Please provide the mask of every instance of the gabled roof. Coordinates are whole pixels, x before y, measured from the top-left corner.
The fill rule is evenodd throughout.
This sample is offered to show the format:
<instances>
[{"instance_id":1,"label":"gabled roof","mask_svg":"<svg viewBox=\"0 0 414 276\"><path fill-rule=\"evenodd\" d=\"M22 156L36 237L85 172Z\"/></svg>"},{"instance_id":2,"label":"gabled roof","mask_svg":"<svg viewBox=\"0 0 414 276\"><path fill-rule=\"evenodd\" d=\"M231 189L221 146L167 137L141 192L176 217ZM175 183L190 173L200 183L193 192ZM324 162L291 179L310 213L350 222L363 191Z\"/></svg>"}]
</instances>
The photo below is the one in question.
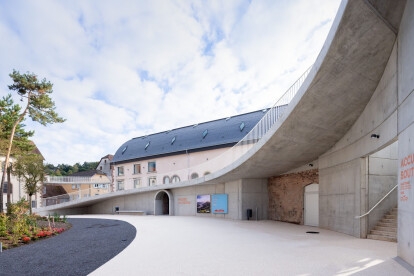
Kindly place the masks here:
<instances>
[{"instance_id":1,"label":"gabled roof","mask_svg":"<svg viewBox=\"0 0 414 276\"><path fill-rule=\"evenodd\" d=\"M140 137L136 137L126 142L117 150L111 163L116 164L120 163L183 153L206 150L214 148L228 147L232 146L242 139L258 122L264 116L266 109L234 116L184 127Z\"/></svg>"}]
</instances>

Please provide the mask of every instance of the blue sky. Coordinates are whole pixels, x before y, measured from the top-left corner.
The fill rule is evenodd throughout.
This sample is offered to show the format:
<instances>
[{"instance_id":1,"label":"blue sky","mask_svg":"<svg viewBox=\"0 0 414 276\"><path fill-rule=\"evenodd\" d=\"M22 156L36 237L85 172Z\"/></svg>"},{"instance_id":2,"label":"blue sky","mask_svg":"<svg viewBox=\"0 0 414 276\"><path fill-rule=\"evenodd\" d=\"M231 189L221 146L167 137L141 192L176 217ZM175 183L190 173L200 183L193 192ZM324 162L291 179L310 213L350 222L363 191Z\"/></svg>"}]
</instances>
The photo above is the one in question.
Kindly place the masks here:
<instances>
[{"instance_id":1,"label":"blue sky","mask_svg":"<svg viewBox=\"0 0 414 276\"><path fill-rule=\"evenodd\" d=\"M28 1L2 0L0 4L0 97L9 93L7 86L10 82L9 73L14 69L24 72L30 71L48 79L54 84L53 98L56 104L58 113L67 119L66 123L44 127L26 120L27 128L35 130L34 140L49 163L71 163L87 161L96 161L108 153L114 154L123 142L137 136L260 109L272 105L286 90L315 60L323 44L339 6L339 0L252 1L106 1L99 0L65 1Z\"/></svg>"}]
</instances>

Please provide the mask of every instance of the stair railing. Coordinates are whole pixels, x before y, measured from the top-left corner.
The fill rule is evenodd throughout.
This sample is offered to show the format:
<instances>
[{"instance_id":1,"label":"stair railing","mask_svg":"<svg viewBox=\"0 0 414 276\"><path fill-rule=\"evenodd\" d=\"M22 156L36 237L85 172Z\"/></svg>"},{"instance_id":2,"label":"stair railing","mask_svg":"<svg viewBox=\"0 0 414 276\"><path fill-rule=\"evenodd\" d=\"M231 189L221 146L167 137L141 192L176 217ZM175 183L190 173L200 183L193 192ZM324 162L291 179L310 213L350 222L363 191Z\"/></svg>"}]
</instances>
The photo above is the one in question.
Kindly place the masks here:
<instances>
[{"instance_id":1,"label":"stair railing","mask_svg":"<svg viewBox=\"0 0 414 276\"><path fill-rule=\"evenodd\" d=\"M358 219L366 216L373 210L387 197L398 187L398 184L396 185L381 199L366 213L360 216L355 216L355 219Z\"/></svg>"}]
</instances>

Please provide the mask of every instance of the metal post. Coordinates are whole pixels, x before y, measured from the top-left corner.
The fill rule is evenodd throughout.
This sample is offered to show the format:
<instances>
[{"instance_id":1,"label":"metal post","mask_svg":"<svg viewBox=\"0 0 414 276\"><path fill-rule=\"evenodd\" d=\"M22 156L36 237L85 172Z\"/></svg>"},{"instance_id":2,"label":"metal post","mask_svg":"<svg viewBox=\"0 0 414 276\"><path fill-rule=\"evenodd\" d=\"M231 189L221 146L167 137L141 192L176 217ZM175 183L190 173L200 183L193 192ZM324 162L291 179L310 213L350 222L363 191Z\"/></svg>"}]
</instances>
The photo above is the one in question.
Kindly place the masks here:
<instances>
[{"instance_id":1,"label":"metal post","mask_svg":"<svg viewBox=\"0 0 414 276\"><path fill-rule=\"evenodd\" d=\"M0 254L2 251L2 242L0 242Z\"/></svg>"}]
</instances>

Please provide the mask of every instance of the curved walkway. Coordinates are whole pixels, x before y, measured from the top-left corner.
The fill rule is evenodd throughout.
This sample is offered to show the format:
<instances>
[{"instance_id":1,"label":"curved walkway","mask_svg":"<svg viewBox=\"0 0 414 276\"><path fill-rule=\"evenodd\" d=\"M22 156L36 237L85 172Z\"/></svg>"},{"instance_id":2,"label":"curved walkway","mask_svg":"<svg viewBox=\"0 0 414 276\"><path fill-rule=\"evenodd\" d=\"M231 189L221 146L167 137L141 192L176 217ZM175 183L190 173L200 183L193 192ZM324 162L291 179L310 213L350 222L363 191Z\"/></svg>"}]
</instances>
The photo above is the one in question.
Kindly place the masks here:
<instances>
[{"instance_id":1,"label":"curved walkway","mask_svg":"<svg viewBox=\"0 0 414 276\"><path fill-rule=\"evenodd\" d=\"M0 275L87 275L114 257L127 247L134 239L136 235L136 228L127 222L119 220L109 219L73 218L68 220L74 227L58 236L41 241L28 245L8 250L0 253Z\"/></svg>"}]
</instances>

